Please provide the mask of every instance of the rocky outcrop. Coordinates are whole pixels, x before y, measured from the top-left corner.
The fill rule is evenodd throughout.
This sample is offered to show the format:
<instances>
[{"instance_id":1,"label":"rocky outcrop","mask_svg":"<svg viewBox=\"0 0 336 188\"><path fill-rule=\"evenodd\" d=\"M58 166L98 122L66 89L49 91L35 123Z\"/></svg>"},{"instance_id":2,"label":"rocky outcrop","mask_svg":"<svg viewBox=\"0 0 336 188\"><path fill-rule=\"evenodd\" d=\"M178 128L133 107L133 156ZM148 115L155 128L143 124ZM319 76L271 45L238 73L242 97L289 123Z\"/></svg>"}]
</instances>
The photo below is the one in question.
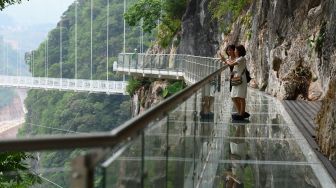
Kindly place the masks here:
<instances>
[{"instance_id":1,"label":"rocky outcrop","mask_svg":"<svg viewBox=\"0 0 336 188\"><path fill-rule=\"evenodd\" d=\"M5 106L0 109L0 137L3 138L15 138L19 128L24 122L25 115L26 111L24 104L24 101L27 95L25 90L16 90L16 94L9 103L9 104Z\"/></svg>"},{"instance_id":2,"label":"rocky outcrop","mask_svg":"<svg viewBox=\"0 0 336 188\"><path fill-rule=\"evenodd\" d=\"M224 23L214 23L211 19L207 6L211 0L191 0L182 21L181 43L178 49L179 53L207 56L215 55L215 50L222 51L229 44L243 44L247 49L248 65L254 79L251 83L252 86L281 99L293 100L297 99L312 100L324 100L323 104L317 120L319 126L317 135L321 150L331 159L336 162L336 135L335 126L336 122L335 105L336 96L334 87L336 78L336 2L332 0L303 0L299 1L293 0L276 0L272 1L266 0L252 0L233 25L228 36L218 32L218 26Z\"/></svg>"},{"instance_id":3,"label":"rocky outcrop","mask_svg":"<svg viewBox=\"0 0 336 188\"><path fill-rule=\"evenodd\" d=\"M163 100L162 93L164 88L168 85L168 81L164 80L158 80L147 84L142 85L135 93L133 97L132 98L132 116L136 116L152 106L156 105L157 104L161 101Z\"/></svg>"},{"instance_id":4,"label":"rocky outcrop","mask_svg":"<svg viewBox=\"0 0 336 188\"><path fill-rule=\"evenodd\" d=\"M211 0L190 0L185 14L182 19L182 32L178 34L181 35L181 39L178 51L179 54L186 54L204 56L214 56L219 45L218 40L218 30L216 22L213 21L210 13L208 10L208 5Z\"/></svg>"},{"instance_id":5,"label":"rocky outcrop","mask_svg":"<svg viewBox=\"0 0 336 188\"><path fill-rule=\"evenodd\" d=\"M336 103L336 80L332 80L329 84L328 92L323 100L322 106L320 111L317 117L317 122L319 126L317 130L317 140L320 146L321 151L327 156L334 162L336 162L336 128L336 107L335 109Z\"/></svg>"},{"instance_id":6,"label":"rocky outcrop","mask_svg":"<svg viewBox=\"0 0 336 188\"><path fill-rule=\"evenodd\" d=\"M317 134L317 138L322 151L334 161L336 161L335 152L336 154L335 109L335 102L336 98L334 86L336 82L330 81L336 79L336 63L335 59L336 47L336 41L335 37L336 29L334 20L336 19L336 5L335 1L329 0L325 1L315 0L291 1L275 1L269 4L268 1L260 0L254 2L250 10L253 16L252 21L252 37L250 41L240 36L240 41L248 46L250 58L250 65L256 79L256 83L259 88L281 99L296 99L301 98L309 100L317 100L322 99L325 101L317 121L319 126ZM237 32L244 33L244 27L238 27L232 32Z\"/></svg>"},{"instance_id":7,"label":"rocky outcrop","mask_svg":"<svg viewBox=\"0 0 336 188\"><path fill-rule=\"evenodd\" d=\"M274 1L271 3L265 0L255 0L251 5L248 11L240 17L233 27L232 31L229 36L225 37L222 43L223 47L229 43L243 44L247 47L249 62L249 66L253 73L255 87L281 99L295 99L302 98L310 100L322 99L326 92L326 88L332 75L330 71L334 66L329 59L335 50L331 45L335 40L332 34L334 32L333 25L328 21L333 18L331 13L328 9L331 5L332 1L305 0L303 1ZM251 23L251 27L247 26Z\"/></svg>"},{"instance_id":8,"label":"rocky outcrop","mask_svg":"<svg viewBox=\"0 0 336 188\"><path fill-rule=\"evenodd\" d=\"M24 106L23 102L20 98L19 96L14 96L12 101L9 105L5 106L1 109L0 110L0 122L7 121L9 121L23 118L25 114L24 113Z\"/></svg>"}]
</instances>

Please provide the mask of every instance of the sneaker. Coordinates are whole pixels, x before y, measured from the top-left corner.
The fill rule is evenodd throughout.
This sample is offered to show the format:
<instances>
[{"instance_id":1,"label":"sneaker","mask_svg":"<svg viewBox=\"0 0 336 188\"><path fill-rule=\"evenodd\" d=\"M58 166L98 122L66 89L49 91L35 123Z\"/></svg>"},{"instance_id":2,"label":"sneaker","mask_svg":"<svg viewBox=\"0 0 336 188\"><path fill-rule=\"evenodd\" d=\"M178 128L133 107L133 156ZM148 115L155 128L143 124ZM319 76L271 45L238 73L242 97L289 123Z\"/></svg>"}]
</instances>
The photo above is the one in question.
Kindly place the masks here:
<instances>
[{"instance_id":1,"label":"sneaker","mask_svg":"<svg viewBox=\"0 0 336 188\"><path fill-rule=\"evenodd\" d=\"M244 117L239 115L240 114L233 114L232 117L233 120L244 120Z\"/></svg>"},{"instance_id":2,"label":"sneaker","mask_svg":"<svg viewBox=\"0 0 336 188\"><path fill-rule=\"evenodd\" d=\"M244 112L243 118L249 118L250 116L251 115L247 112Z\"/></svg>"}]
</instances>

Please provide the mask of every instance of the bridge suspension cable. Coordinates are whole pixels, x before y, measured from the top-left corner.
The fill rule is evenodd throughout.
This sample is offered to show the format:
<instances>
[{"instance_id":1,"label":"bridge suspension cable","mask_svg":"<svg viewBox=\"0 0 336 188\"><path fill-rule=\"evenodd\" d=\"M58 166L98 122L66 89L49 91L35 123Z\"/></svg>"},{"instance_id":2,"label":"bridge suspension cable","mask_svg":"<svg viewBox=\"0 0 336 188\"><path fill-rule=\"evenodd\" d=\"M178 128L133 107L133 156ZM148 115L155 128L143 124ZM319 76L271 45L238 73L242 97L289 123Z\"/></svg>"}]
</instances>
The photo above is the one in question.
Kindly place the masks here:
<instances>
[{"instance_id":1,"label":"bridge suspension cable","mask_svg":"<svg viewBox=\"0 0 336 188\"><path fill-rule=\"evenodd\" d=\"M1 46L2 52L2 59L1 66L2 64L1 68L1 72L3 75L4 71L4 65L3 65L5 62L5 44L3 39L2 42Z\"/></svg>"},{"instance_id":2,"label":"bridge suspension cable","mask_svg":"<svg viewBox=\"0 0 336 188\"><path fill-rule=\"evenodd\" d=\"M143 25L143 19L141 19L140 26L140 53L141 53L145 52L143 50L143 44L144 40L143 42L144 38Z\"/></svg>"},{"instance_id":3,"label":"bridge suspension cable","mask_svg":"<svg viewBox=\"0 0 336 188\"><path fill-rule=\"evenodd\" d=\"M92 80L93 74L92 70L93 60L93 0L91 0L91 69L90 76L90 80Z\"/></svg>"},{"instance_id":4,"label":"bridge suspension cable","mask_svg":"<svg viewBox=\"0 0 336 188\"><path fill-rule=\"evenodd\" d=\"M71 133L71 127L72 129L71 125L70 123L70 125L66 133L66 134ZM81 111L77 112L74 119L72 120L75 121L76 120L80 112ZM87 93L85 100L87 100L89 96L89 93ZM85 134L87 133L81 132L77 132L76 130L77 135L78 133L81 134Z\"/></svg>"},{"instance_id":5,"label":"bridge suspension cable","mask_svg":"<svg viewBox=\"0 0 336 188\"><path fill-rule=\"evenodd\" d=\"M34 71L34 58L35 60L34 54L35 56L35 52L33 49L32 53L32 57L31 61L32 67L32 76L34 77L35 76ZM8 74L7 73L7 75L8 75Z\"/></svg>"},{"instance_id":6,"label":"bridge suspension cable","mask_svg":"<svg viewBox=\"0 0 336 188\"><path fill-rule=\"evenodd\" d=\"M44 60L45 64L44 71L45 77L48 77L48 41L49 43L48 39L49 37L47 33L45 44L45 49L44 58L45 58Z\"/></svg>"},{"instance_id":7,"label":"bridge suspension cable","mask_svg":"<svg viewBox=\"0 0 336 188\"><path fill-rule=\"evenodd\" d=\"M49 35L48 31L46 35L45 48L45 57L44 55L45 59L45 64L44 71L45 77L48 77L48 51ZM47 15L48 13L46 9L42 9L44 10L44 14Z\"/></svg>"},{"instance_id":8,"label":"bridge suspension cable","mask_svg":"<svg viewBox=\"0 0 336 188\"><path fill-rule=\"evenodd\" d=\"M123 43L123 53L126 53L126 21L127 20L123 19L124 27L123 40L124 38ZM124 0L124 10L123 14L124 16L126 12L126 8L127 4L126 0ZM125 74L123 74L123 81L125 81Z\"/></svg>"},{"instance_id":9,"label":"bridge suspension cable","mask_svg":"<svg viewBox=\"0 0 336 188\"><path fill-rule=\"evenodd\" d=\"M8 49L9 47L7 43L6 48L6 75L8 75Z\"/></svg>"},{"instance_id":10,"label":"bridge suspension cable","mask_svg":"<svg viewBox=\"0 0 336 188\"><path fill-rule=\"evenodd\" d=\"M74 4L72 5L75 10L75 22L73 26L75 32L68 32L66 22L67 15L63 13L56 29L60 29L57 32L59 36L56 40L56 44L52 39L53 33L49 32L46 36L45 41L39 46L42 47L33 50L29 53L25 54L23 50L25 49L23 43L18 43L18 50L16 60L16 71L15 68L15 57L12 52L13 51L9 44L6 44L4 39L2 47L3 51L3 61L1 69L2 77L12 81L8 84L0 82L2 86L9 86L29 88L37 88L54 89L69 90L75 88L81 89L79 90L84 92L83 88L86 87L85 91L100 92L105 90L109 93L114 93L115 88L119 87L121 81L108 81L111 79L109 73L110 65L109 61L112 60L109 55L115 55L111 49L110 51L110 38L112 33L110 27L113 27L110 19L111 13L111 4L110 0L106 0L106 64L105 66L95 66L93 61L100 58L95 58L94 54L96 51L94 44L95 24L95 5L93 0L88 1L91 5L90 16L90 44L90 80L87 75L83 80L78 80L81 76L78 71L80 65L78 53L81 53L80 48L80 35L78 35L78 30L81 29L80 24L80 15L81 3L79 0L75 0ZM59 73L53 73L53 78L49 78L49 48L56 45L58 47L56 56L59 56L58 65ZM21 64L21 63L29 59L29 71L32 78L28 78L23 69L25 66ZM74 58L67 55L68 46L62 46L68 42L72 43L71 48L75 48L74 53ZM106 78L101 80L93 80L97 77L95 72L104 71L104 67L106 70ZM71 60L75 64L74 71L72 66L70 70L64 70L65 79L63 77L63 68L68 69L67 63L63 65L63 61L68 62ZM140 29L140 53L144 51L144 44L143 31ZM126 52L126 22L124 18L124 31L123 52ZM68 72L74 73L74 79L67 79ZM128 1L124 0L124 13L126 13ZM65 2L60 1L59 5L61 6ZM123 81L125 81L125 72L123 75ZM99 68L99 70L95 70L93 66ZM118 88L116 93L120 92ZM75 37L71 39L67 37ZM50 62L54 62L52 58ZM85 61L88 62L88 57Z\"/></svg>"},{"instance_id":11,"label":"bridge suspension cable","mask_svg":"<svg viewBox=\"0 0 336 188\"><path fill-rule=\"evenodd\" d=\"M21 43L18 44L20 44L18 48L18 49L19 63L22 62L21 59L22 61L21 57L22 53L21 52ZM18 75L21 76L21 65L19 64L18 71Z\"/></svg>"},{"instance_id":12,"label":"bridge suspension cable","mask_svg":"<svg viewBox=\"0 0 336 188\"><path fill-rule=\"evenodd\" d=\"M110 4L109 0L107 0L107 34L106 45L107 43L106 48L106 63L107 61L106 69L107 73L106 71L106 79L108 82L109 78L109 15L110 17L109 12L109 8Z\"/></svg>"},{"instance_id":13,"label":"bridge suspension cable","mask_svg":"<svg viewBox=\"0 0 336 188\"><path fill-rule=\"evenodd\" d=\"M62 33L62 29L63 23L62 25L63 21L63 17L62 15L59 26L60 28L60 72L61 86L62 88L62 82L63 84L62 77L62 59L63 61L62 57L63 55L62 42L63 38ZM62 0L60 3L62 7Z\"/></svg>"},{"instance_id":14,"label":"bridge suspension cable","mask_svg":"<svg viewBox=\"0 0 336 188\"><path fill-rule=\"evenodd\" d=\"M20 44L19 41L17 45L19 46L17 46L16 59L16 73L18 76L19 70L19 52Z\"/></svg>"},{"instance_id":15,"label":"bridge suspension cable","mask_svg":"<svg viewBox=\"0 0 336 188\"><path fill-rule=\"evenodd\" d=\"M78 35L77 36L78 32L78 2L79 4L78 0L76 0L75 3L75 77L76 81L75 84L77 87L77 80L78 76L77 72L78 66L77 68L78 59L77 54L78 56L78 50L77 46L78 38L77 39Z\"/></svg>"},{"instance_id":16,"label":"bridge suspension cable","mask_svg":"<svg viewBox=\"0 0 336 188\"><path fill-rule=\"evenodd\" d=\"M123 25L124 23L123 27L124 26L123 30L124 28L123 33L123 53L126 53L126 22L124 18L123 20ZM123 15L125 15L126 11L126 0L124 0L124 10Z\"/></svg>"}]
</instances>

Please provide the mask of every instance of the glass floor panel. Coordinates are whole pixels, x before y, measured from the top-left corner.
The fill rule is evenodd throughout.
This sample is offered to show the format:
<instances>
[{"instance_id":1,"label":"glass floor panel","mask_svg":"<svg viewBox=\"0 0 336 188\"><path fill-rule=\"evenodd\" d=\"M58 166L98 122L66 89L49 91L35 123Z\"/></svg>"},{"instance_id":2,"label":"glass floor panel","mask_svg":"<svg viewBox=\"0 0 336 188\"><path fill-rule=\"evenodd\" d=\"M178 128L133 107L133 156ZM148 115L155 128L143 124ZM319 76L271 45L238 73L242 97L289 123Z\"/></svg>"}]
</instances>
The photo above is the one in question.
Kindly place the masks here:
<instances>
[{"instance_id":1,"label":"glass floor panel","mask_svg":"<svg viewBox=\"0 0 336 188\"><path fill-rule=\"evenodd\" d=\"M273 139L271 138L285 139L294 138L294 136L291 132L289 126L281 125L276 125L254 124L248 124L244 126L245 135L246 133L245 138L255 139L266 138ZM222 137L221 134L225 134L227 131L227 129L232 130L229 135L225 136L228 138L231 137L233 138L239 136L235 132L236 127L238 127L241 125L231 124L219 124L215 127L209 127L208 123L201 123L197 125L202 129L198 133L197 137L207 137L211 134L215 134L214 137ZM170 130L169 137L186 137L193 136L192 131L193 123L177 122L172 122L169 126ZM146 136L162 136L162 137L166 136L166 129L162 129L156 128L158 129L153 129L149 132L146 133Z\"/></svg>"},{"instance_id":2,"label":"glass floor panel","mask_svg":"<svg viewBox=\"0 0 336 188\"><path fill-rule=\"evenodd\" d=\"M168 157L189 157L194 156L203 158L206 155L213 150L222 152L218 160L247 160L270 161L308 161L300 149L297 143L297 140L271 139L256 139L240 138L202 137L191 136L187 137L174 136L170 136L167 141L164 136L145 135L145 156L166 156L168 150ZM168 149L164 147L168 142Z\"/></svg>"},{"instance_id":3,"label":"glass floor panel","mask_svg":"<svg viewBox=\"0 0 336 188\"><path fill-rule=\"evenodd\" d=\"M266 161L262 163L259 161L232 161L222 160L211 162L205 164L200 160L196 160L192 158L177 158L169 157L168 160L164 157L155 157L145 157L144 164L145 167L144 172L146 176L144 180L145 187L223 187L227 188L232 187L258 187L262 188L272 187L276 188L291 187L299 188L314 187L322 187L318 178L314 173L312 168L319 164L298 162L270 162ZM113 166L106 170L114 174L115 178L109 180L106 187L117 187L118 183L122 182L127 187L137 187L140 183L141 172L136 170L141 162L141 157L121 157L116 160ZM125 166L125 164L132 164L133 169L125 169L117 173L112 170L116 167ZM120 182L114 180L118 178Z\"/></svg>"},{"instance_id":4,"label":"glass floor panel","mask_svg":"<svg viewBox=\"0 0 336 188\"><path fill-rule=\"evenodd\" d=\"M221 92L210 92L210 95L201 97L204 93L199 91L185 102L181 104L145 131L140 138L136 140L119 155L115 159L105 170L107 175L105 187L207 187L233 187L271 187L275 188L290 187L300 188L305 187L335 187L334 183L301 133L284 112L280 102L256 90L248 89L247 106L247 111L251 114L250 118L243 121L232 121L231 115L234 111L232 101L224 86Z\"/></svg>"}]
</instances>

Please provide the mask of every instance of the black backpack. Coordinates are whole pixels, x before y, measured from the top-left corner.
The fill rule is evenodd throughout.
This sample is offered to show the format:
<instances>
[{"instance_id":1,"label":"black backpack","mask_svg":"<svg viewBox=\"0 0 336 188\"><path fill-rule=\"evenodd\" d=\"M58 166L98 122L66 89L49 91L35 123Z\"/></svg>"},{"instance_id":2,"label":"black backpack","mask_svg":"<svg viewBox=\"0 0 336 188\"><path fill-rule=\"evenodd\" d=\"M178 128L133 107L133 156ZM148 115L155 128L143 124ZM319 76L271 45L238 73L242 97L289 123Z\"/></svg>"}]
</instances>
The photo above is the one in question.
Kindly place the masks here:
<instances>
[{"instance_id":1,"label":"black backpack","mask_svg":"<svg viewBox=\"0 0 336 188\"><path fill-rule=\"evenodd\" d=\"M248 84L251 80L252 79L250 75L250 72L246 69L245 73L246 71L246 76L247 82Z\"/></svg>"}]
</instances>

